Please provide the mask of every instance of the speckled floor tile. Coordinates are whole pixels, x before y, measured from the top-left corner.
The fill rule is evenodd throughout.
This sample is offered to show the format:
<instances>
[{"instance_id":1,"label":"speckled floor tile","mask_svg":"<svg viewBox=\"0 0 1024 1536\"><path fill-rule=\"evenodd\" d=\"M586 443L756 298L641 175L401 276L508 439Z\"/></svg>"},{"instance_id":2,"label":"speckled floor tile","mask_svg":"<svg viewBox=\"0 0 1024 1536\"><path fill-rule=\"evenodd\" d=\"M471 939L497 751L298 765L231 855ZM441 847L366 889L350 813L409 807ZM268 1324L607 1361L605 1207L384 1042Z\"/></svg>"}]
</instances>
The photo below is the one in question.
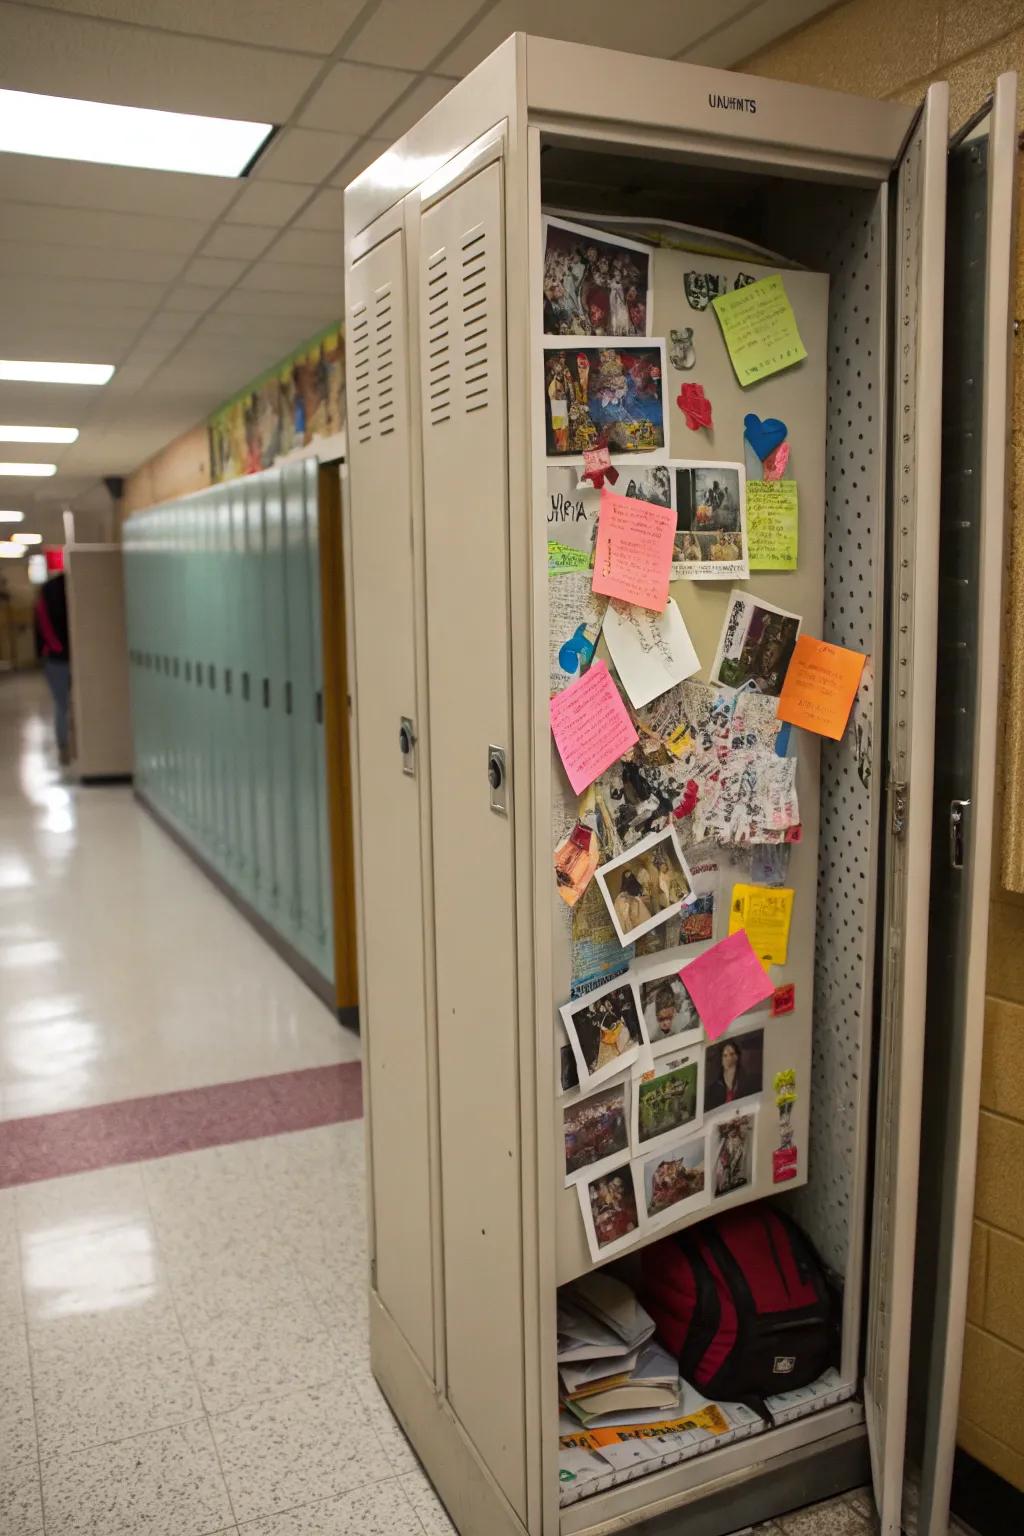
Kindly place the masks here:
<instances>
[{"instance_id":1,"label":"speckled floor tile","mask_svg":"<svg viewBox=\"0 0 1024 1536\"><path fill-rule=\"evenodd\" d=\"M0 1311L20 1312L22 1307L21 1280L21 1267L14 1190L0 1190Z\"/></svg>"},{"instance_id":2,"label":"speckled floor tile","mask_svg":"<svg viewBox=\"0 0 1024 1536\"><path fill-rule=\"evenodd\" d=\"M31 1536L42 1529L43 1516L41 1498L38 1454L31 1393L20 1381L12 1383L9 1378L0 1375L0 1507L0 1530L7 1536ZM0 1316L0 1331L5 1324Z\"/></svg>"},{"instance_id":3,"label":"speckled floor tile","mask_svg":"<svg viewBox=\"0 0 1024 1536\"><path fill-rule=\"evenodd\" d=\"M246 1403L254 1403L301 1388L326 1384L340 1373L341 1361L314 1307L300 1288L276 1308L242 1309L202 1320L194 1315L182 1319L182 1327L207 1412L227 1412Z\"/></svg>"},{"instance_id":4,"label":"speckled floor tile","mask_svg":"<svg viewBox=\"0 0 1024 1536\"><path fill-rule=\"evenodd\" d=\"M206 1536L233 1529L233 1513L206 1421L201 1421L136 1436L69 1455L43 1459L43 1484L47 1531L65 1536L124 1536L144 1532L146 1536Z\"/></svg>"},{"instance_id":5,"label":"speckled floor tile","mask_svg":"<svg viewBox=\"0 0 1024 1536\"><path fill-rule=\"evenodd\" d=\"M14 1192L19 1228L24 1233L57 1228L70 1224L78 1230L87 1230L92 1225L105 1225L112 1215L128 1220L148 1219L149 1208L141 1171L139 1165L126 1165L20 1185Z\"/></svg>"},{"instance_id":6,"label":"speckled floor tile","mask_svg":"<svg viewBox=\"0 0 1024 1536\"><path fill-rule=\"evenodd\" d=\"M416 1515L397 1481L385 1481L347 1494L243 1525L241 1529L245 1536L420 1536Z\"/></svg>"},{"instance_id":7,"label":"speckled floor tile","mask_svg":"<svg viewBox=\"0 0 1024 1536\"><path fill-rule=\"evenodd\" d=\"M370 1423L378 1437L395 1475L400 1476L408 1472L419 1469L419 1463L403 1431L375 1380L360 1378L356 1384L356 1389L366 1408Z\"/></svg>"},{"instance_id":8,"label":"speckled floor tile","mask_svg":"<svg viewBox=\"0 0 1024 1536\"><path fill-rule=\"evenodd\" d=\"M419 1468L403 1475L399 1481L416 1514L425 1536L457 1536L456 1531L433 1487L423 1471Z\"/></svg>"},{"instance_id":9,"label":"speckled floor tile","mask_svg":"<svg viewBox=\"0 0 1024 1536\"><path fill-rule=\"evenodd\" d=\"M202 1414L203 1406L185 1341L170 1303L156 1302L122 1311L68 1317L29 1330L36 1418L41 1449L45 1455L69 1452L195 1419Z\"/></svg>"},{"instance_id":10,"label":"speckled floor tile","mask_svg":"<svg viewBox=\"0 0 1024 1536\"><path fill-rule=\"evenodd\" d=\"M368 1420L366 1408L347 1382L336 1382L211 1417L210 1421L238 1522L282 1512L299 1505L338 1496L362 1486L392 1478L393 1468Z\"/></svg>"},{"instance_id":11,"label":"speckled floor tile","mask_svg":"<svg viewBox=\"0 0 1024 1536\"><path fill-rule=\"evenodd\" d=\"M854 1507L842 1500L835 1500L808 1507L791 1514L779 1517L777 1522L785 1536L866 1536L870 1527Z\"/></svg>"}]
</instances>

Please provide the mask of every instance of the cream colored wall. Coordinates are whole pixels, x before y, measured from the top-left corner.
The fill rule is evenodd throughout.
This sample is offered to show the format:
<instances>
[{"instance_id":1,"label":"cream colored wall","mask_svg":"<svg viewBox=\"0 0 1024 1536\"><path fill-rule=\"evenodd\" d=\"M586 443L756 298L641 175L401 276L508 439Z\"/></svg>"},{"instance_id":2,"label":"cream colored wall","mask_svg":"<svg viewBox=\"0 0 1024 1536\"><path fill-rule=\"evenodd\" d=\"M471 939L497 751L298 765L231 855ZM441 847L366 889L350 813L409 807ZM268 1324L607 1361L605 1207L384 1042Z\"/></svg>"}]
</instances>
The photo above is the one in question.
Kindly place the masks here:
<instances>
[{"instance_id":1,"label":"cream colored wall","mask_svg":"<svg viewBox=\"0 0 1024 1536\"><path fill-rule=\"evenodd\" d=\"M1024 1489L1024 898L1004 891L998 884L999 854L991 902L984 1074L971 1278L958 1439L963 1448L1019 1488ZM1015 68L1024 80L1024 0L851 0L753 57L740 67L752 73L911 103L918 101L933 78L950 82L952 124L959 125L981 104L999 72ZM1013 500L1017 565L1024 565L1024 346L1016 354L1016 405L1013 422ZM1024 295L1024 238L1018 238L1017 292ZM1024 165L1019 168L1018 204L1024 217Z\"/></svg>"},{"instance_id":2,"label":"cream colored wall","mask_svg":"<svg viewBox=\"0 0 1024 1536\"><path fill-rule=\"evenodd\" d=\"M202 423L171 442L126 478L120 513L122 517L149 506L172 500L206 487L211 483L211 475L208 431Z\"/></svg>"}]
</instances>

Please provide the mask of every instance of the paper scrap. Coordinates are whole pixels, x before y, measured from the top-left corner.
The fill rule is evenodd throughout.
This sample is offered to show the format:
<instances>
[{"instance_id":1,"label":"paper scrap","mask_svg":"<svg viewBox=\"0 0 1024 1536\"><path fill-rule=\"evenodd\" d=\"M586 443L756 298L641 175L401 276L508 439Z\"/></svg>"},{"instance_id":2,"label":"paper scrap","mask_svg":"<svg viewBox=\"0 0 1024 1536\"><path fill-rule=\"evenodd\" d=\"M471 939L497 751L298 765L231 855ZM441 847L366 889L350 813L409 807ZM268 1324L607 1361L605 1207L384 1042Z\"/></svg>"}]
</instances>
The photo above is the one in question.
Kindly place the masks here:
<instances>
[{"instance_id":1,"label":"paper scrap","mask_svg":"<svg viewBox=\"0 0 1024 1536\"><path fill-rule=\"evenodd\" d=\"M671 509L621 496L604 489L602 493L595 555L593 592L662 612L667 602L677 514Z\"/></svg>"},{"instance_id":2,"label":"paper scrap","mask_svg":"<svg viewBox=\"0 0 1024 1536\"><path fill-rule=\"evenodd\" d=\"M795 892L792 888L765 887L737 883L733 888L730 911L729 932L734 933L740 929L744 929L750 942L763 966L786 964L790 925Z\"/></svg>"},{"instance_id":3,"label":"paper scrap","mask_svg":"<svg viewBox=\"0 0 1024 1536\"><path fill-rule=\"evenodd\" d=\"M774 275L713 298L711 302L721 325L724 339L739 383L744 387L804 360L807 356L781 275Z\"/></svg>"},{"instance_id":4,"label":"paper scrap","mask_svg":"<svg viewBox=\"0 0 1024 1536\"><path fill-rule=\"evenodd\" d=\"M763 460L763 476L766 481L775 481L781 479L785 473L790 458L791 446L788 441L782 443Z\"/></svg>"},{"instance_id":5,"label":"paper scrap","mask_svg":"<svg viewBox=\"0 0 1024 1536\"><path fill-rule=\"evenodd\" d=\"M639 740L622 700L604 662L597 660L580 679L552 697L549 705L550 719L556 745L574 793L580 794Z\"/></svg>"},{"instance_id":6,"label":"paper scrap","mask_svg":"<svg viewBox=\"0 0 1024 1536\"><path fill-rule=\"evenodd\" d=\"M797 641L780 695L777 714L779 719L835 740L841 739L845 731L866 659L864 654L802 635Z\"/></svg>"},{"instance_id":7,"label":"paper scrap","mask_svg":"<svg viewBox=\"0 0 1024 1536\"><path fill-rule=\"evenodd\" d=\"M798 539L798 490L796 480L780 480L748 481L746 494L749 564L751 570L785 571L797 569Z\"/></svg>"},{"instance_id":8,"label":"paper scrap","mask_svg":"<svg viewBox=\"0 0 1024 1536\"><path fill-rule=\"evenodd\" d=\"M600 501L599 493L589 483L580 483L574 468L563 465L551 465L546 469L548 566L550 572L579 569L591 569Z\"/></svg>"},{"instance_id":9,"label":"paper scrap","mask_svg":"<svg viewBox=\"0 0 1024 1536\"><path fill-rule=\"evenodd\" d=\"M670 597L663 614L617 602L610 602L605 616L603 634L620 680L634 707L640 708L681 681L700 670L700 661L675 600Z\"/></svg>"},{"instance_id":10,"label":"paper scrap","mask_svg":"<svg viewBox=\"0 0 1024 1536\"><path fill-rule=\"evenodd\" d=\"M772 995L774 988L756 955L744 930L740 929L712 946L682 969L679 974L693 1001L709 1039L716 1040L739 1015Z\"/></svg>"},{"instance_id":11,"label":"paper scrap","mask_svg":"<svg viewBox=\"0 0 1024 1536\"><path fill-rule=\"evenodd\" d=\"M705 394L703 386L698 383L688 382L681 386L676 402L684 417L687 427L694 432L703 429L713 430L712 404Z\"/></svg>"},{"instance_id":12,"label":"paper scrap","mask_svg":"<svg viewBox=\"0 0 1024 1536\"><path fill-rule=\"evenodd\" d=\"M798 1170L798 1149L793 1146L783 1147L772 1151L773 1183L776 1184L788 1181L796 1177Z\"/></svg>"},{"instance_id":13,"label":"paper scrap","mask_svg":"<svg viewBox=\"0 0 1024 1536\"><path fill-rule=\"evenodd\" d=\"M596 831L581 821L577 821L575 827L556 849L554 859L554 866L558 891L567 906L573 907L586 890L600 860L600 851Z\"/></svg>"},{"instance_id":14,"label":"paper scrap","mask_svg":"<svg viewBox=\"0 0 1024 1536\"><path fill-rule=\"evenodd\" d=\"M548 587L549 608L548 619L549 641L549 693L553 694L565 688L584 673L592 660L607 605L607 599L593 592L590 573L589 569L549 574Z\"/></svg>"},{"instance_id":15,"label":"paper scrap","mask_svg":"<svg viewBox=\"0 0 1024 1536\"><path fill-rule=\"evenodd\" d=\"M794 1011L795 1005L795 984L789 983L775 988L770 1011L772 1017L778 1017Z\"/></svg>"},{"instance_id":16,"label":"paper scrap","mask_svg":"<svg viewBox=\"0 0 1024 1536\"><path fill-rule=\"evenodd\" d=\"M583 469L580 481L589 481L595 489L601 490L606 478L613 487L618 481L618 471L611 465L610 452L606 445L592 449L584 449L583 454Z\"/></svg>"}]
</instances>

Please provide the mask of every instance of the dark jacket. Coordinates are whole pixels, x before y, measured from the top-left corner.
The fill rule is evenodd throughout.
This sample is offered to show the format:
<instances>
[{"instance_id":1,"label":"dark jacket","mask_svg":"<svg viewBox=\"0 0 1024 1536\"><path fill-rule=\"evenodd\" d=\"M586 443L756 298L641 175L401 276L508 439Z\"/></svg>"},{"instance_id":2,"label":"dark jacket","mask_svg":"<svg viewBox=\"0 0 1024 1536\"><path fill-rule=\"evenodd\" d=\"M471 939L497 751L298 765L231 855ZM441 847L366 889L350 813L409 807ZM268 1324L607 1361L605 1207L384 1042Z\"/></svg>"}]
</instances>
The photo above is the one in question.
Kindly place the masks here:
<instances>
[{"instance_id":1,"label":"dark jacket","mask_svg":"<svg viewBox=\"0 0 1024 1536\"><path fill-rule=\"evenodd\" d=\"M62 573L52 578L41 588L35 609L35 627L36 651L38 656L70 662L70 644L68 626L65 578Z\"/></svg>"}]
</instances>

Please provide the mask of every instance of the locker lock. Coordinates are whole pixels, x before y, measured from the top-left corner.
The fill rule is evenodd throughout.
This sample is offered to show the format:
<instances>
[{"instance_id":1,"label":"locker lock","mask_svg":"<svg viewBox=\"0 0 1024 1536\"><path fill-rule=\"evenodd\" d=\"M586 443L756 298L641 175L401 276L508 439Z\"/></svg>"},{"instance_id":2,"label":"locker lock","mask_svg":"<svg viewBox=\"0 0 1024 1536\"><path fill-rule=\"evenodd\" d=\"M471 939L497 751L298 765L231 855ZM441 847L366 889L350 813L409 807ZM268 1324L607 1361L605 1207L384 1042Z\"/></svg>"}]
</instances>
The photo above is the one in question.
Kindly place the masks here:
<instances>
[{"instance_id":1,"label":"locker lock","mask_svg":"<svg viewBox=\"0 0 1024 1536\"><path fill-rule=\"evenodd\" d=\"M507 767L505 750L491 744L488 748L487 767L487 774L490 796L490 807L496 814L507 815Z\"/></svg>"},{"instance_id":2,"label":"locker lock","mask_svg":"<svg viewBox=\"0 0 1024 1536\"><path fill-rule=\"evenodd\" d=\"M401 717L399 735L399 745L402 758L402 771L409 776L415 776L415 747L417 739L413 720L408 717Z\"/></svg>"}]
</instances>

